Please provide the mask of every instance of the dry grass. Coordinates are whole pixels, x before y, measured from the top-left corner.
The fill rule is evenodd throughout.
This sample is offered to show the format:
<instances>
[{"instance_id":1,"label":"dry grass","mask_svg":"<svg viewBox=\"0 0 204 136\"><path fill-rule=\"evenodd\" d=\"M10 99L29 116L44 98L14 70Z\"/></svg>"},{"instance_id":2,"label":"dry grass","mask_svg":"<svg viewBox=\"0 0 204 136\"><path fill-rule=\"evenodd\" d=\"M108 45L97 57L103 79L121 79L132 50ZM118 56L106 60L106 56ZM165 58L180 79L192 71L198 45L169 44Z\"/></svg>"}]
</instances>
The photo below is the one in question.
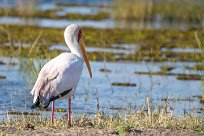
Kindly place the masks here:
<instances>
[{"instance_id":1,"label":"dry grass","mask_svg":"<svg viewBox=\"0 0 204 136\"><path fill-rule=\"evenodd\" d=\"M176 129L185 129L190 130L197 131L204 134L204 119L190 116L186 117L178 118L173 117L173 113L171 111L167 111L168 101L168 99L165 103L162 107L163 108L157 108L154 112L152 109L149 102L149 99L147 99L146 104L147 108L147 112L142 109L136 112L122 114L118 114L114 116L112 115L107 115L107 116L102 112L98 112L94 117L89 115L90 114L85 114L81 115L73 114L74 115L72 119L72 129L85 128L92 128L112 130L116 130L119 134L128 132L134 129L141 128L147 129L148 128L153 128ZM31 128L36 128L34 129L43 128L49 128L51 127L55 129L67 129L71 128L67 125L67 119L64 115L64 117L55 119L54 125L50 127L50 120L51 119L47 118L24 116L11 119L8 114L7 116L8 118L4 121L0 123L0 127L17 128L15 129L23 130Z\"/></svg>"},{"instance_id":2,"label":"dry grass","mask_svg":"<svg viewBox=\"0 0 204 136\"><path fill-rule=\"evenodd\" d=\"M125 131L130 131L130 129L143 128L152 128L179 129L185 129L197 131L204 134L204 119L192 117L180 118L173 118L172 116L168 115L165 113L157 113L149 114L142 112L144 113L134 113L122 115L112 116L106 116L101 112L100 112L94 117L76 117L72 119L73 124L72 128L74 129L81 128L95 128L112 130L115 129L118 131L121 131L121 129ZM48 118L26 117L23 117L25 118L19 119L7 120L0 123L0 127L16 128L17 129L22 130L29 129L29 127L42 128L50 128L50 119ZM64 116L64 118L58 118L56 119L52 128L61 129L66 129L70 128L67 124L67 120Z\"/></svg>"}]
</instances>

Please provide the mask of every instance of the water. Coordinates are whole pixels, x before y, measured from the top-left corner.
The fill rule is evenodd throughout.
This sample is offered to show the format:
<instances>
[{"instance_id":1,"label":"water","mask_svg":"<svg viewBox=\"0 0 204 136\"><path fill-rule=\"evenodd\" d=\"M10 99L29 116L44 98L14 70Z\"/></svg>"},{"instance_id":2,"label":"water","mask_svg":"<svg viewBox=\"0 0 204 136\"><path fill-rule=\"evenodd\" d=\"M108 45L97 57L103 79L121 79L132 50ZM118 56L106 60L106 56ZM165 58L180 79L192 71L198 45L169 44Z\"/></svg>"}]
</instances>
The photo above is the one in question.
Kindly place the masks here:
<instances>
[{"instance_id":1,"label":"water","mask_svg":"<svg viewBox=\"0 0 204 136\"><path fill-rule=\"evenodd\" d=\"M145 102L145 98L152 95L153 101L155 108L160 104L165 103L160 100L163 98L178 99L185 99L190 97L193 101L184 100L176 101L170 101L169 104L174 111L175 115L182 115L185 110L189 111L194 110L197 108L201 108L203 105L199 103L198 99L191 96L202 94L200 81L185 81L177 80L175 76L153 76L151 79L149 75L138 75L133 73L136 71L148 71L149 68L152 71L159 71L161 65L171 65L177 67L171 72L178 73L192 73L188 70L184 70L184 66L192 66L192 63L185 63L181 62L173 63L165 62L167 63L126 63L122 62L114 63L92 62L91 61L91 65L94 78L90 79L87 69L84 64L84 69L79 83L77 89L74 99L72 101L72 106L73 112L90 112L97 113L96 97L99 97L100 110L105 112L107 114L112 114L120 111L115 110L111 110L111 108L127 108L130 103L132 109L136 106L137 110L143 106ZM32 97L29 93L32 87L27 84L23 73L19 71L19 65L12 66L6 65L0 65L0 75L4 75L8 78L0 81L0 114L0 119L6 117L6 112L13 109L21 112L24 111L31 111L29 107L32 105ZM110 86L114 82L126 82L135 83L138 85L135 87L128 87ZM67 108L67 100L56 100L56 108ZM105 67L113 72L108 73L100 72L100 69ZM14 61L7 58L1 58L1 61ZM44 112L42 113L48 116L50 112ZM127 112L123 110L119 112ZM35 109L33 112L37 112Z\"/></svg>"},{"instance_id":2,"label":"water","mask_svg":"<svg viewBox=\"0 0 204 136\"><path fill-rule=\"evenodd\" d=\"M12 7L16 7L20 5L21 4L26 4L27 6L31 4L34 4L31 6L37 6L37 8L41 10L54 9L56 6L56 4L77 4L84 5L82 4L91 5L105 5L112 4L112 0L74 0L76 1L70 0L57 0L59 1L51 0L45 0L35 1L31 1L27 2L29 1L13 0L0 0L0 7L6 7L4 6Z\"/></svg>"},{"instance_id":3,"label":"water","mask_svg":"<svg viewBox=\"0 0 204 136\"><path fill-rule=\"evenodd\" d=\"M56 14L61 16L66 14L69 13L74 13L86 15L91 15L96 14L102 11L106 11L110 12L111 17L108 19L97 21L89 20L83 21L85 20L75 20L63 19L59 20L51 19L42 18L44 19L38 18L26 19L18 17L0 17L0 24L6 24L4 23L10 24L29 25L33 25L43 27L63 28L65 27L69 24L75 23L81 26L90 27L101 28L105 29L106 28L125 28L144 29L142 28L149 29L176 29L185 30L191 28L199 28L204 26L204 21L200 24L181 22L172 22L161 20L160 14L156 16L153 21L142 22L133 22L135 21L129 22L116 20L116 22L113 18L112 11L108 8L97 7L75 6L62 6L56 5L62 3L88 5L111 5L113 1L111 0L102 0L104 1L98 0L78 0L74 1L68 0L69 1L62 0L58 1L48 0L43 0L36 2L31 1L22 3L22 1L19 2L18 0L14 1L8 0L0 0L0 7L6 7L4 6L12 7L16 7L20 6L25 5L34 9L41 10L52 10L57 9Z\"/></svg>"},{"instance_id":4,"label":"water","mask_svg":"<svg viewBox=\"0 0 204 136\"><path fill-rule=\"evenodd\" d=\"M121 53L126 54L135 54L135 46L133 45L129 45L129 48L127 47L128 45L126 44L114 44L111 46L116 48L116 49L112 48L106 48L90 47L86 47L86 51L89 52L109 52L117 54ZM67 51L70 52L69 48L65 45L61 44L56 44L58 45L53 45L50 47L50 51L51 50ZM118 48L124 48L122 49L117 49Z\"/></svg>"},{"instance_id":5,"label":"water","mask_svg":"<svg viewBox=\"0 0 204 136\"><path fill-rule=\"evenodd\" d=\"M112 4L113 0L74 0L76 1L70 0L60 0L56 3L60 3L75 4L84 4L88 5L86 4L91 5L107 5Z\"/></svg>"},{"instance_id":6,"label":"water","mask_svg":"<svg viewBox=\"0 0 204 136\"><path fill-rule=\"evenodd\" d=\"M71 13L73 13L85 15L94 15L100 12L104 12L108 10L107 8L90 7L81 6L76 6L72 7L62 7L62 10L56 12L57 15L61 16Z\"/></svg>"},{"instance_id":7,"label":"water","mask_svg":"<svg viewBox=\"0 0 204 136\"><path fill-rule=\"evenodd\" d=\"M100 110L105 112L106 114L110 114L119 112L123 113L127 111L112 110L112 108L126 108L130 106L133 111L135 106L137 110L144 105L146 97L151 97L152 95L154 108L161 104L162 106L164 103L161 99L166 98L170 98L169 105L174 111L176 116L182 115L184 111L191 112L203 107L199 100L192 96L201 95L204 91L201 89L202 81L187 81L177 80L176 76L154 76L134 74L135 71L156 71L160 71L160 66L165 65L175 66L176 68L171 71L172 73L193 74L201 74L197 71L189 70L184 67L189 66L193 66L194 62L183 62L143 63L119 62L115 63L91 62L93 77L91 80L86 67L85 67L76 92L72 105L73 112L90 112L95 113L98 111L96 98L99 97ZM184 30L198 26L195 24L190 24L183 22L170 22L162 21L159 16L154 21L148 22L135 22L129 23L121 21L116 21L112 18L98 21L90 20L80 20L58 19L60 20L53 19L29 18L27 19L19 17L0 17L0 24L9 24L28 25L44 27L63 28L70 24L75 23L81 26L88 27L92 27L104 29L109 28L131 28L140 29L144 28L149 29L179 29ZM6 117L6 112L14 110L21 112L25 111L34 112L38 112L38 111L30 109L33 97L29 94L32 87L28 85L25 79L24 73L19 71L20 67L19 65L0 65L0 75L6 76L6 79L0 81L0 120ZM34 7L39 10L60 9L55 12L59 15L64 15L68 13L76 13L86 15L91 15L99 13L99 12L108 10L107 8L76 6L71 6L69 7L56 5L55 1L49 0L42 0L35 4ZM96 48L91 47L87 48L87 52L94 52L98 51L129 54L134 54L138 46L126 44L114 44L109 48ZM60 0L56 2L59 3L86 4L92 5L97 4L107 5L112 3L112 0L78 0L74 1L68 0ZM195 48L189 49L177 48L169 49L164 48L160 51L185 52L189 53L194 52L201 52ZM115 82L126 82L135 83L137 87L112 86L110 85ZM51 46L49 50L56 50L69 51L68 47L60 44ZM67 100L56 100L56 108L67 108ZM16 7L16 1L7 0L7 7ZM10 62L14 61L18 63L18 59L1 58L0 61ZM100 69L105 67L113 72L108 73L100 72ZM15 46L31 47L28 44L15 43ZM4 0L0 0L0 7L4 6ZM42 112L45 116L49 116L50 112ZM10 44L4 44L8 46ZM56 113L58 115L62 114Z\"/></svg>"},{"instance_id":8,"label":"water","mask_svg":"<svg viewBox=\"0 0 204 136\"><path fill-rule=\"evenodd\" d=\"M174 23L164 21L160 22L154 21L156 22L144 22L146 23L135 22L129 23L121 21L116 21L112 19L98 20L100 21L90 20L78 20L60 19L56 19L36 18L31 18L11 17L0 17L0 24L9 24L28 25L32 25L41 27L60 28L65 28L67 25L72 24L78 24L79 26L86 27L91 27L103 29L110 28L125 28L144 29L176 29L185 30L191 28L198 27L197 25L193 24L184 23L180 22L172 22ZM204 22L203 25L200 26L201 28L204 24Z\"/></svg>"},{"instance_id":9,"label":"water","mask_svg":"<svg viewBox=\"0 0 204 136\"><path fill-rule=\"evenodd\" d=\"M161 51L164 52L170 52L168 51L173 52L179 52L192 53L199 53L202 51L200 49L196 48L173 48L169 49L165 48L162 48Z\"/></svg>"},{"instance_id":10,"label":"water","mask_svg":"<svg viewBox=\"0 0 204 136\"><path fill-rule=\"evenodd\" d=\"M72 20L62 19L58 20L54 19L46 19L32 18L28 19L16 17L0 17L0 24L11 24L28 25L33 25L43 27L60 28L64 28L70 24L78 24L79 26L86 27L104 28L113 28L114 26L114 22L111 20L93 21L95 20Z\"/></svg>"}]
</instances>

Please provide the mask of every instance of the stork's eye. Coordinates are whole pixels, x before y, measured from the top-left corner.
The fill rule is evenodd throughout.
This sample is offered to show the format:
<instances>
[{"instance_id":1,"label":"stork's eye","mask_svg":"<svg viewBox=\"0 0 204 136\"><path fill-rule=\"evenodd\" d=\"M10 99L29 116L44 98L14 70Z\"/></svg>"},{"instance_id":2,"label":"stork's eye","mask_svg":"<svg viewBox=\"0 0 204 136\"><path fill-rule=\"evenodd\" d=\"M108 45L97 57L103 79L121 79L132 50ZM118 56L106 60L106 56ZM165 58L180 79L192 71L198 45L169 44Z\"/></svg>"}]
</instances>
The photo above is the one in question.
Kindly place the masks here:
<instances>
[{"instance_id":1,"label":"stork's eye","mask_svg":"<svg viewBox=\"0 0 204 136\"><path fill-rule=\"evenodd\" d=\"M79 41L82 36L82 32L83 31L79 30L78 35L78 43Z\"/></svg>"}]
</instances>

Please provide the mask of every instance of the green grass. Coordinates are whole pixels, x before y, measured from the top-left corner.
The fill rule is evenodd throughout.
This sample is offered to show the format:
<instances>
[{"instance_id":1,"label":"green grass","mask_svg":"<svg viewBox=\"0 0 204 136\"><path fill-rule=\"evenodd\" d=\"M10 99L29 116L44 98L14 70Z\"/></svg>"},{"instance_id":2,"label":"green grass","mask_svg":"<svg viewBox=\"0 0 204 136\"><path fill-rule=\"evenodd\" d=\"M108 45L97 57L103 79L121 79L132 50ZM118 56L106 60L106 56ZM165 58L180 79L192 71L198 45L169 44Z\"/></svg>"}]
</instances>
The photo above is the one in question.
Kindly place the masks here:
<instances>
[{"instance_id":1,"label":"green grass","mask_svg":"<svg viewBox=\"0 0 204 136\"><path fill-rule=\"evenodd\" d=\"M194 30L183 31L179 30L145 30L137 31L130 29L104 29L90 28L84 27L82 28L84 39L85 43L86 41L87 46L102 47L110 47L112 42L113 43L121 43L132 44L137 43L141 44L141 48L143 49L147 49L150 47L155 50L157 50L163 47L167 48L180 47L192 47L192 43L194 46L196 43L194 36ZM40 31L43 31L42 37L39 41L39 43L44 43L42 44L48 45L56 43L65 43L63 33L64 33L64 29L51 28L42 28L35 26L27 26L11 25L7 25L9 27L5 25L1 25L0 34L0 43L9 42L8 37L14 42L30 43L30 42L35 40ZM199 31L202 39L204 31L204 29L200 29ZM9 36L6 32L7 31L12 32L12 35Z\"/></svg>"},{"instance_id":2,"label":"green grass","mask_svg":"<svg viewBox=\"0 0 204 136\"><path fill-rule=\"evenodd\" d=\"M198 44L194 36L194 30L188 30L184 31L178 30L145 30L137 31L129 29L100 29L84 27L82 28L83 36L86 46L95 47L112 47L111 45L116 43L121 44L132 44L139 45L139 49L135 51L135 55L129 54L117 54L118 58L116 58L114 53L110 52L93 52L88 54L90 59L90 60L105 61L103 60L112 61L119 61L123 60L134 61L142 61L142 60L154 62L158 62L169 61L173 62L180 61L186 62L189 61L198 62L202 62L204 59L203 53L195 52L196 53L176 52L168 51L162 52L161 49L164 48L168 49L175 48L200 48L194 45ZM20 55L26 57L29 50L28 48L18 47L12 46L16 42L21 43L32 44L41 32L41 37L38 41L36 47L40 46L38 47L32 57L36 57L40 55L44 55L44 59L46 57L45 52L50 55L51 58L56 56L58 54L62 52L58 51L49 51L49 46L55 44L65 44L64 39L64 29L46 28L42 28L34 26L3 25L2 25L0 29L0 42L2 46L5 43L9 43L11 46L7 47L1 46L0 55L3 56L12 56L14 57ZM203 39L204 29L197 30ZM195 59L195 55L200 56L199 59Z\"/></svg>"}]
</instances>

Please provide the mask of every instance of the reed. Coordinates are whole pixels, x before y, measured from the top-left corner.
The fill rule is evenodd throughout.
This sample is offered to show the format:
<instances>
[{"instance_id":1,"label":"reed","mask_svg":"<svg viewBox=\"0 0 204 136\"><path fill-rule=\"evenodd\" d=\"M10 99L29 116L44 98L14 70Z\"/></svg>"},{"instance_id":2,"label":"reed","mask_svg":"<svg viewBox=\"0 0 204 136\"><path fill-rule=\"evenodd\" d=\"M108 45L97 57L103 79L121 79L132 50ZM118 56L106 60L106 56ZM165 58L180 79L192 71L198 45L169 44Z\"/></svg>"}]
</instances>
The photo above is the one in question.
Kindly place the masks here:
<instances>
[{"instance_id":1,"label":"reed","mask_svg":"<svg viewBox=\"0 0 204 136\"><path fill-rule=\"evenodd\" d=\"M151 18L152 8L153 5L152 0L130 0L126 1L122 0L116 0L118 1L114 1L114 16L116 19L131 20L143 20Z\"/></svg>"},{"instance_id":2,"label":"reed","mask_svg":"<svg viewBox=\"0 0 204 136\"><path fill-rule=\"evenodd\" d=\"M134 21L149 20L153 20L158 16L159 16L161 20L176 21L182 21L192 23L201 23L203 19L204 6L204 2L201 0L194 1L192 0L167 0L163 1L157 0L128 0L130 1L116 0L118 1L114 1L114 16L116 19L120 19L128 21Z\"/></svg>"},{"instance_id":3,"label":"reed","mask_svg":"<svg viewBox=\"0 0 204 136\"><path fill-rule=\"evenodd\" d=\"M202 41L201 41L199 36L197 31L196 33L195 31L195 38L197 42L197 45L201 51L201 53L199 54L195 53L195 59L198 60L203 60L204 58L204 45ZM204 100L204 78L203 78L202 87L203 93L200 98L200 101L203 102ZM197 69L199 65L199 69L204 69L204 63L202 63L198 65L197 64ZM204 72L202 71L199 73L203 76L202 77L204 76Z\"/></svg>"}]
</instances>

